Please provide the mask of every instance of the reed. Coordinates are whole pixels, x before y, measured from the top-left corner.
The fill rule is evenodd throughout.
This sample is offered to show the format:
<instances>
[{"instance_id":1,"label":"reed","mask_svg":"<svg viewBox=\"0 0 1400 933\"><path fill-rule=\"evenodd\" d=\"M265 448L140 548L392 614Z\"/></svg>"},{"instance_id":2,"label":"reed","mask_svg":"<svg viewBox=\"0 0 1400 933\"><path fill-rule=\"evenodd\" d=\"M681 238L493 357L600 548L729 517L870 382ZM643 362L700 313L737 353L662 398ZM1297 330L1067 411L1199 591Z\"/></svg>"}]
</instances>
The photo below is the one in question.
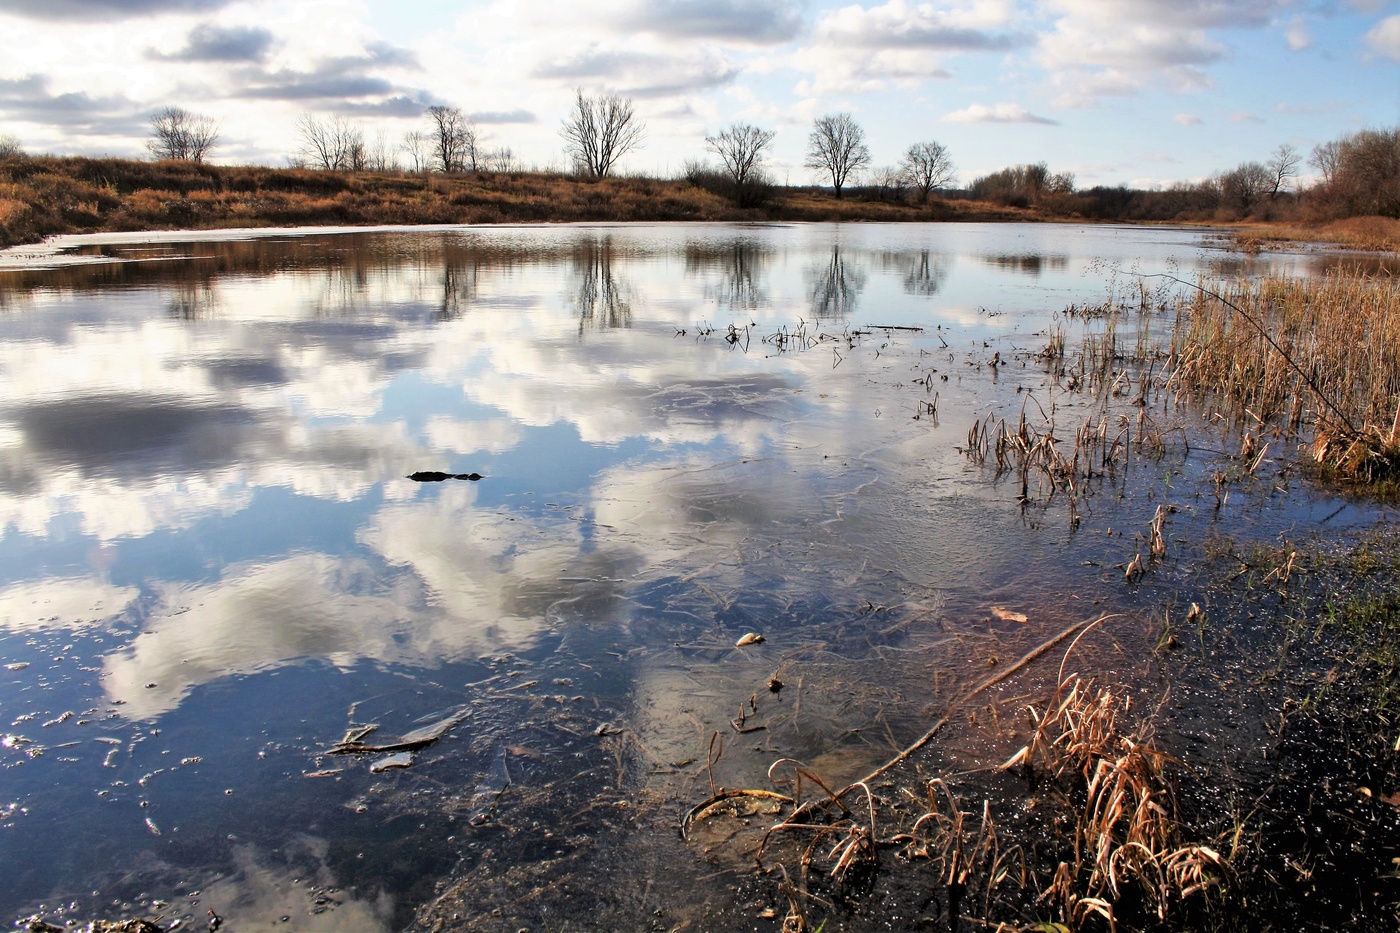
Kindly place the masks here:
<instances>
[{"instance_id":1,"label":"reed","mask_svg":"<svg viewBox=\"0 0 1400 933\"><path fill-rule=\"evenodd\" d=\"M1185 841L1167 769L1181 764L1156 748L1150 724L1143 722L1128 730L1120 720L1131 711L1130 695L1095 685L1092 680L1072 675L1064 677L1043 711L1030 710L1035 725L1028 742L1002 768L1022 770L1032 782L1068 802L1073 842L1039 899L1054 906L1063 924L1075 929L1101 922L1116 928L1120 903L1132 903L1135 910L1165 924L1182 903L1226 883L1229 864L1212 846Z\"/></svg>"},{"instance_id":2,"label":"reed","mask_svg":"<svg viewBox=\"0 0 1400 933\"><path fill-rule=\"evenodd\" d=\"M1330 274L1314 279L1271 278L1256 282L1242 281L1227 287L1201 286L1179 304L1172 340L1173 371L1167 384L1174 389L1214 400L1239 418L1247 414L1293 432L1310 432L1313 459L1348 478L1371 482L1400 477L1400 311L1400 282L1391 276Z\"/></svg>"}]
</instances>

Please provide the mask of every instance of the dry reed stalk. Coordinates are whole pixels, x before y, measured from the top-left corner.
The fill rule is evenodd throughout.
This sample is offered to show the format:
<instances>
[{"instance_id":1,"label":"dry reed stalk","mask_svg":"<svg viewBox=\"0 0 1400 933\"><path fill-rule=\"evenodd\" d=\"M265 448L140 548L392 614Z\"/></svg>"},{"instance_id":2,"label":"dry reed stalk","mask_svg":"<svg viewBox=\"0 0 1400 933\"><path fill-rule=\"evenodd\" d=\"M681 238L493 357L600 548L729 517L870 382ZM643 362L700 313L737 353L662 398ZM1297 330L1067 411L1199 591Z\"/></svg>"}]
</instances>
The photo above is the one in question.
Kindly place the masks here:
<instances>
[{"instance_id":1,"label":"dry reed stalk","mask_svg":"<svg viewBox=\"0 0 1400 933\"><path fill-rule=\"evenodd\" d=\"M1315 279L1273 278L1216 289L1198 286L1191 299L1180 304L1172 344L1175 367L1168 384L1177 390L1217 398L1238 416L1247 410L1258 419L1296 428L1312 426L1314 459L1349 477L1370 481L1400 476L1400 319L1400 281L1390 276L1329 274Z\"/></svg>"},{"instance_id":2,"label":"dry reed stalk","mask_svg":"<svg viewBox=\"0 0 1400 933\"><path fill-rule=\"evenodd\" d=\"M1073 804L1074 834L1073 857L1061 863L1041 899L1056 904L1065 923L1077 927L1094 915L1116 926L1115 905L1132 890L1162 922L1176 903L1225 882L1227 869L1224 859L1210 846L1183 843L1166 773L1167 764L1181 764L1156 749L1147 723L1125 731L1119 717L1131 711L1131 699L1074 674L1063 678L1043 713L1030 710L1035 725L1028 743L1002 767L1024 769L1029 775L1054 783Z\"/></svg>"},{"instance_id":3,"label":"dry reed stalk","mask_svg":"<svg viewBox=\"0 0 1400 933\"><path fill-rule=\"evenodd\" d=\"M1128 458L1129 449L1159 457L1166 449L1163 432L1141 407L1136 417L1117 415L1117 426L1111 436L1109 415L1105 413L1089 416L1072 435L1073 445L1068 454L1062 452L1054 421L1046 416L1042 427L1031 424L1024 407L1014 431L1003 420L991 415L974 422L968 432L966 445L958 449L970 460L982 466L991 456L998 476L1014 474L1021 484L1018 498L1023 504L1042 498L1048 502L1059 492L1067 493L1072 512L1085 493L1084 485ZM1036 495L1032 496L1033 478Z\"/></svg>"},{"instance_id":4,"label":"dry reed stalk","mask_svg":"<svg viewBox=\"0 0 1400 933\"><path fill-rule=\"evenodd\" d=\"M1155 561L1165 557L1167 550L1164 528L1167 515L1169 511L1165 506L1159 505L1149 525L1150 530L1149 549L1151 558Z\"/></svg>"}]
</instances>

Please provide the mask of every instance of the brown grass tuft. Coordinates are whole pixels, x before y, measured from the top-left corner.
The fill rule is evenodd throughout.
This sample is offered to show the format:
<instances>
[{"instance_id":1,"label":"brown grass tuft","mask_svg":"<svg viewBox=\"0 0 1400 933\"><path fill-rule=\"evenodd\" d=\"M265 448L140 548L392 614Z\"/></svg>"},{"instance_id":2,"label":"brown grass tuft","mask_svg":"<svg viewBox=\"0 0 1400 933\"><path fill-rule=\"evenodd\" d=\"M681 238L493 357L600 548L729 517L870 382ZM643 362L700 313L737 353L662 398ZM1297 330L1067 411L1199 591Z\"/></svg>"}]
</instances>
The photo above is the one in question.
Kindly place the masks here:
<instances>
[{"instance_id":1,"label":"brown grass tuft","mask_svg":"<svg viewBox=\"0 0 1400 933\"><path fill-rule=\"evenodd\" d=\"M1140 910L1165 923L1174 909L1187 899L1225 883L1229 866L1211 846L1185 842L1166 769L1181 764L1156 748L1149 724L1124 729L1119 719L1131 711L1130 697L1074 675L1064 679L1042 713L1030 710L1036 724L1029 742L1003 766L1022 768L1042 786L1055 789L1068 802L1073 822L1073 850L1058 866L1051 884L1041 892L1041 901L1054 905L1064 923L1076 929L1096 917L1115 927L1117 905L1130 897Z\"/></svg>"},{"instance_id":2,"label":"brown grass tuft","mask_svg":"<svg viewBox=\"0 0 1400 933\"><path fill-rule=\"evenodd\" d=\"M1174 388L1212 397L1234 412L1296 431L1312 430L1314 459L1349 477L1369 481L1400 476L1400 354L1400 281L1385 275L1354 276L1332 273L1317 279L1274 278L1222 288L1202 287L1180 305L1173 340L1174 371L1169 382Z\"/></svg>"}]
</instances>

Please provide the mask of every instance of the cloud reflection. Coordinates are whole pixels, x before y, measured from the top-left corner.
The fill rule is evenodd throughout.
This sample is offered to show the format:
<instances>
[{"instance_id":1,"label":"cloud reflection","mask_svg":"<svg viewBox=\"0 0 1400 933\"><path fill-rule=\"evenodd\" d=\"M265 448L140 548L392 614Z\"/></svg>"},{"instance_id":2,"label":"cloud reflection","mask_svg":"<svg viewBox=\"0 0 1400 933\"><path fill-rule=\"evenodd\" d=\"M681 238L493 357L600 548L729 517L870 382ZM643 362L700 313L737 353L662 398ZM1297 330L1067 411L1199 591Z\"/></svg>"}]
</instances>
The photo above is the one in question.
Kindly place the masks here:
<instances>
[{"instance_id":1,"label":"cloud reflection","mask_svg":"<svg viewBox=\"0 0 1400 933\"><path fill-rule=\"evenodd\" d=\"M89 578L55 578L45 580L29 581L0 590L0 628L14 632L37 632L61 628L73 629L97 624L123 611L139 597L139 591L134 587L124 587Z\"/></svg>"},{"instance_id":2,"label":"cloud reflection","mask_svg":"<svg viewBox=\"0 0 1400 933\"><path fill-rule=\"evenodd\" d=\"M178 550L216 539L239 510L238 564L203 563L196 583L167 578L172 571L118 544L125 571L156 597L144 631L104 660L104 688L136 718L159 717L200 684L316 660L344 667L364 662L427 667L482 652L526 649L546 630L570 624L630 625L632 589L689 565L719 566L715 579L737 587L757 572L786 589L778 575L801 567L779 561L759 571L730 559L741 546L786 549L789 532L830 568L847 567L824 525L815 544L802 516L833 514L805 449L847 449L863 412L856 367L832 370L829 354L747 352L716 337L680 336L696 322L741 311L741 323L848 318L872 274L886 275L908 294L936 292L945 273L934 252L818 245L781 248L751 231L722 233L676 233L660 246L631 233L504 232L488 244L461 237L354 235L318 250L313 239L182 245L178 251L211 259L54 270L63 295L43 293L44 275L27 278L41 298L22 322L29 336L0 344L0 523L41 538L59 516L78 514L84 534L109 543L167 533ZM453 456L508 459L548 451L535 476L569 490L571 511L483 505L478 485L452 484L429 490L402 479L411 470L450 468ZM342 508L326 531L287 530L286 496L259 496L273 488ZM185 309L150 319L151 306Z\"/></svg>"}]
</instances>

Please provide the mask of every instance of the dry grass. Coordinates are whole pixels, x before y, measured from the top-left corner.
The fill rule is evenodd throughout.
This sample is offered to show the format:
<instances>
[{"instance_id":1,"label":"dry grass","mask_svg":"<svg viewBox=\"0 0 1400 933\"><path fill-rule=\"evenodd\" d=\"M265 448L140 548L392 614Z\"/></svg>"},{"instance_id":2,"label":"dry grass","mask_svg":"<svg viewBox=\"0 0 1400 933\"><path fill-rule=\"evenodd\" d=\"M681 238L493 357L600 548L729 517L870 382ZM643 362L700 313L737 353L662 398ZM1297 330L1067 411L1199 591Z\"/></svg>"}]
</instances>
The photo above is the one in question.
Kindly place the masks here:
<instances>
[{"instance_id":1,"label":"dry grass","mask_svg":"<svg viewBox=\"0 0 1400 933\"><path fill-rule=\"evenodd\" d=\"M1130 697L1074 675L1063 679L1043 712L1031 709L1035 725L1030 741L1002 767L1019 768L1069 810L1073 823L1073 854L1058 864L1052 883L1041 892L1040 901L1053 905L1063 923L1075 929L1098 918L1115 928L1117 905L1130 897L1138 911L1166 924L1176 906L1227 881L1227 861L1210 846L1185 842L1167 770L1181 764L1155 748L1150 725L1142 723L1129 731L1120 722L1131 710Z\"/></svg>"},{"instance_id":2,"label":"dry grass","mask_svg":"<svg viewBox=\"0 0 1400 933\"><path fill-rule=\"evenodd\" d=\"M886 864L878 853L891 848L902 861L928 862L937 885L933 899L944 905L949 919L969 916L1006 929L1050 913L1056 920L1030 929L1116 929L1124 922L1133 928L1171 929L1186 916L1199 916L1210 894L1223 888L1230 879L1229 858L1206 843L1188 841L1172 788L1180 763L1157 749L1147 721L1124 726L1132 710L1128 692L1095 686L1092 680L1062 675L1057 689L1041 708L1029 710L1033 722L1028 742L999 769L1020 772L1029 780L1030 800L1012 809L1039 813L1055 838L1040 838L1013 815L1011 824L1000 824L990 799L969 812L945 778L927 780L921 794L903 791L899 803L879 798L865 781L851 786L862 793L852 808L803 766L784 760L795 772L791 787L803 778L825 791L826 819L814 808L803 821L784 820L772 827L758 849L757 859L777 860L785 882L779 888L790 904L784 930L810 931L816 914L828 912L836 899ZM803 838L799 846L778 851L778 836Z\"/></svg>"},{"instance_id":3,"label":"dry grass","mask_svg":"<svg viewBox=\"0 0 1400 933\"><path fill-rule=\"evenodd\" d=\"M1250 224L1234 234L1235 242L1242 250L1255 251L1281 243L1314 242L1331 243L1346 248L1369 251L1400 252L1400 219L1375 216L1362 216L1315 224Z\"/></svg>"},{"instance_id":4,"label":"dry grass","mask_svg":"<svg viewBox=\"0 0 1400 933\"><path fill-rule=\"evenodd\" d=\"M1041 411L1041 421L1030 418L1024 405L1014 426L991 415L974 422L960 451L979 466L992 459L998 476L1013 475L1021 485L1018 500L1023 504L1052 501L1058 492L1067 496L1072 521L1077 522L1076 505L1086 494L1086 484L1115 470L1133 452L1156 457L1166 449L1165 433L1143 405L1135 405L1132 413L1111 414L1106 409L1085 417L1070 439L1059 437L1054 419ZM1100 388L1108 396L1144 397L1152 385L1150 374L1144 374L1136 384L1126 372Z\"/></svg>"},{"instance_id":5,"label":"dry grass","mask_svg":"<svg viewBox=\"0 0 1400 933\"><path fill-rule=\"evenodd\" d=\"M924 736L867 776L837 791L802 762L784 758L770 766L768 779L778 791L720 791L685 815L681 834L742 802L740 825L706 830L723 845L734 845L748 817L756 812L748 798L762 798L758 813L786 815L770 826L751 852L760 873L781 872L780 894L789 904L784 931L811 931L820 917L873 893L877 879L902 862L922 862L932 869L918 873L934 885L926 902L956 930L964 918L998 929L1170 929L1211 912L1231 875L1230 858L1204 842L1193 842L1173 791L1185 766L1157 748L1150 716L1133 716L1130 691L1106 688L1064 670L1077 643L1110 615L1073 625L967 693ZM898 788L885 775L934 737L960 707L1072 636L1051 695L1030 707L1026 744L999 767L989 761L981 773L1018 772L1025 778L1026 800L989 798L967 811L947 776L926 779L920 792ZM1007 778L996 778L1003 798Z\"/></svg>"},{"instance_id":6,"label":"dry grass","mask_svg":"<svg viewBox=\"0 0 1400 933\"><path fill-rule=\"evenodd\" d=\"M1172 351L1176 367L1168 383L1176 389L1212 398L1237 413L1294 430L1312 429L1315 460L1354 478L1370 481L1395 477L1400 471L1400 308L1400 282L1391 277L1330 274L1316 279L1268 279L1258 282L1241 282L1227 288L1201 288L1179 306Z\"/></svg>"},{"instance_id":7,"label":"dry grass","mask_svg":"<svg viewBox=\"0 0 1400 933\"><path fill-rule=\"evenodd\" d=\"M724 198L684 181L630 176L597 180L551 172L484 172L449 176L390 172L342 172L106 159L40 157L0 161L0 248L63 233L254 226L613 221L857 220L872 221L999 220L1037 219L1029 213L966 201L919 203L834 198L808 189L781 189L764 207L740 209Z\"/></svg>"}]
</instances>

